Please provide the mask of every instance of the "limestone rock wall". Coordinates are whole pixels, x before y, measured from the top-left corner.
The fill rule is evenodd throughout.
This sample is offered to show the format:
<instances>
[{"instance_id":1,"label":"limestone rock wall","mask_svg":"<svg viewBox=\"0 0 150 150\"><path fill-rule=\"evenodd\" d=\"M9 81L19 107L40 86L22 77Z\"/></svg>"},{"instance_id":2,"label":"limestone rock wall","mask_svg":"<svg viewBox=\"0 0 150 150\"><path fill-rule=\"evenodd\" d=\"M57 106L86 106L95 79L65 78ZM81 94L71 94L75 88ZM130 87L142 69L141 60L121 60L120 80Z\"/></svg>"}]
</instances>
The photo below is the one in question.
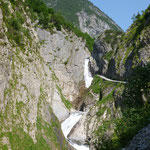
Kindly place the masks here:
<instances>
[{"instance_id":1,"label":"limestone rock wall","mask_svg":"<svg viewBox=\"0 0 150 150\"><path fill-rule=\"evenodd\" d=\"M41 141L45 145L45 149L49 148L54 150L59 149L72 149L66 142L60 128L60 123L68 117L70 110L70 104L67 108L68 101L74 101L78 96L80 92L80 87L84 87L84 59L91 56L88 50L85 46L85 41L77 37L74 33L70 33L64 30L59 32L55 30L53 34L45 30L39 28L35 28L35 24L33 24L29 16L23 10L23 14L26 20L23 25L24 29L29 29L30 33L31 39L24 38L23 42L24 46L23 48L9 39L6 34L8 30L4 20L3 19L2 11L0 8L0 81L0 123L1 121L0 130L0 149L6 147L9 149L14 149L13 144L21 146L19 142L24 141L24 145L30 145L33 147L40 146ZM16 140L16 144L11 140L11 136L20 138ZM9 8L11 8L14 13L13 7L11 7L11 3L8 3ZM27 144L27 141L32 142Z\"/></svg>"},{"instance_id":2,"label":"limestone rock wall","mask_svg":"<svg viewBox=\"0 0 150 150\"><path fill-rule=\"evenodd\" d=\"M84 10L78 13L79 23L80 29L84 32L86 32L93 37L97 36L101 33L102 33L106 30L112 29L111 28L105 21L98 19L96 15L92 14L94 15L91 15L87 14Z\"/></svg>"},{"instance_id":3,"label":"limestone rock wall","mask_svg":"<svg viewBox=\"0 0 150 150\"><path fill-rule=\"evenodd\" d=\"M79 95L81 87L85 87L84 78L84 62L86 58L91 58L90 53L87 48L86 49L85 43L81 38L77 38L74 34L75 33L68 33L64 30L63 32L57 31L56 30L54 34L51 34L48 32L44 30L38 29L38 35L40 40L45 42L43 43L41 54L44 59L44 60L52 69L55 73L60 82L60 86L62 89L63 94L64 94L69 101L73 102Z\"/></svg>"}]
</instances>

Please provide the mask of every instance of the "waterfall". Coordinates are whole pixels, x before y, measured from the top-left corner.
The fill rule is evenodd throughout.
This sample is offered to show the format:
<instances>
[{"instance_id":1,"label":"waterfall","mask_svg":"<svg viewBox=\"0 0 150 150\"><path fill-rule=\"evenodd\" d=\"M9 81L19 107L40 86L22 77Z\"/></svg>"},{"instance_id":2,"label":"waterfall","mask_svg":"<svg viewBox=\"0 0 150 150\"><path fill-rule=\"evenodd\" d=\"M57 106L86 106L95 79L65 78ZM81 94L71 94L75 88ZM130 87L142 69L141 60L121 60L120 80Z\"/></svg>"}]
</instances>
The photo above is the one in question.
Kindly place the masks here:
<instances>
[{"instance_id":1,"label":"waterfall","mask_svg":"<svg viewBox=\"0 0 150 150\"><path fill-rule=\"evenodd\" d=\"M69 137L68 136L71 131L79 121L84 113L79 111L75 111L77 112L72 112L68 118L63 122L62 121L61 128L65 137L68 141L70 145L71 145L77 150L88 150L91 149L87 146L89 145L79 144L74 142L73 140L69 139ZM87 89L91 84L93 79L91 74L89 70L89 61L90 61L88 57L86 60L85 58L84 71L84 75L85 85Z\"/></svg>"},{"instance_id":2,"label":"waterfall","mask_svg":"<svg viewBox=\"0 0 150 150\"><path fill-rule=\"evenodd\" d=\"M80 145L76 143L75 143L68 138L69 133L70 133L74 126L78 123L81 118L83 114L83 112L77 111L72 113L71 113L69 117L61 124L61 128L65 137L68 141L70 145L71 145L77 150L89 150L89 147L85 145Z\"/></svg>"},{"instance_id":3,"label":"waterfall","mask_svg":"<svg viewBox=\"0 0 150 150\"><path fill-rule=\"evenodd\" d=\"M89 61L91 61L87 58L88 59L85 59L84 71L84 75L85 85L87 89L91 84L93 79L91 74L89 70Z\"/></svg>"}]
</instances>

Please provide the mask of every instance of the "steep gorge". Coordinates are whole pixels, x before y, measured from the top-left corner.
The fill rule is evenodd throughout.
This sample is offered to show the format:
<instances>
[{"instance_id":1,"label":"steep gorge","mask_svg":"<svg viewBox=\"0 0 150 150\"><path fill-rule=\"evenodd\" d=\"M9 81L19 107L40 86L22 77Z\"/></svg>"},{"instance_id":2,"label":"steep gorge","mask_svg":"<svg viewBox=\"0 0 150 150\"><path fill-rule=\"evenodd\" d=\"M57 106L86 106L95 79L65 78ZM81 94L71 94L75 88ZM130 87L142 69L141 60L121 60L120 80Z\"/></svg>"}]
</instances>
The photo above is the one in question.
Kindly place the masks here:
<instances>
[{"instance_id":1,"label":"steep gorge","mask_svg":"<svg viewBox=\"0 0 150 150\"><path fill-rule=\"evenodd\" d=\"M6 0L8 1L0 0L0 66L0 149L18 150L23 149L34 149L71 150L75 149L106 150L118 150L124 148L128 150L131 146L133 150L144 147L141 143L139 138L135 144L137 137L135 137L128 148L127 146L134 136L140 130L139 134L142 140L146 138L148 142L149 136L147 130L149 126L145 127L149 122L150 109L149 102L150 94L149 85L150 81L149 52L149 7L134 23L125 35L119 32L109 31L102 33L96 41L94 51L90 53L93 40L88 36L64 21L60 15L55 14L53 10L48 8L39 0L31 1L33 0ZM134 57L130 57L130 53L135 53ZM145 149L150 146L147 141ZM139 28L140 32L135 29ZM138 54L134 49L138 50ZM123 80L119 82L115 80Z\"/></svg>"}]
</instances>

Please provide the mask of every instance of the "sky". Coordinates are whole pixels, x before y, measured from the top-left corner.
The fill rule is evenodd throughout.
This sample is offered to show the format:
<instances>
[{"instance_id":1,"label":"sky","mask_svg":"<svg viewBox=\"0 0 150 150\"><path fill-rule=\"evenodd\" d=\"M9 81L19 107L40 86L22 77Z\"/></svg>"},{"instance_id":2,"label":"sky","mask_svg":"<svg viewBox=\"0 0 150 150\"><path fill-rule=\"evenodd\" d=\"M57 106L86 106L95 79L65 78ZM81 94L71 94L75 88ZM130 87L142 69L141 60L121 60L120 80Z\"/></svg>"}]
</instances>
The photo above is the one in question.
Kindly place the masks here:
<instances>
[{"instance_id":1,"label":"sky","mask_svg":"<svg viewBox=\"0 0 150 150\"><path fill-rule=\"evenodd\" d=\"M127 30L132 23L133 22L131 18L132 18L135 13L135 16L138 12L141 13L141 11L146 9L150 4L150 0L88 0L90 1L101 10L111 18L125 31Z\"/></svg>"}]
</instances>

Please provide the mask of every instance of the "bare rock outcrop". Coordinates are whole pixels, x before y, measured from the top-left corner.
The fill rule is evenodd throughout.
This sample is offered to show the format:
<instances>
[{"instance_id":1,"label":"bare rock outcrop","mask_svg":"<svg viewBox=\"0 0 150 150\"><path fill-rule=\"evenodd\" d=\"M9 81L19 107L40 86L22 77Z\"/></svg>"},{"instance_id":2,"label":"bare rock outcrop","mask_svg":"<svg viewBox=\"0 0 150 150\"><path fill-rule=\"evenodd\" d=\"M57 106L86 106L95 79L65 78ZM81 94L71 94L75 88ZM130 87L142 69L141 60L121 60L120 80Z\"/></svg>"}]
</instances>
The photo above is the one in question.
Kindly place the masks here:
<instances>
[{"instance_id":1,"label":"bare rock outcrop","mask_svg":"<svg viewBox=\"0 0 150 150\"><path fill-rule=\"evenodd\" d=\"M81 38L77 38L73 33L69 34L64 30L63 32L57 31L53 34L51 34L48 32L44 30L38 29L38 33L40 41L44 41L42 48L41 54L44 59L44 60L52 69L55 73L57 77L60 81L60 85L63 93L69 101L73 102L78 97L80 92L80 88L84 86L84 64L85 59L90 57L90 53L87 48L86 49L85 43Z\"/></svg>"}]
</instances>

